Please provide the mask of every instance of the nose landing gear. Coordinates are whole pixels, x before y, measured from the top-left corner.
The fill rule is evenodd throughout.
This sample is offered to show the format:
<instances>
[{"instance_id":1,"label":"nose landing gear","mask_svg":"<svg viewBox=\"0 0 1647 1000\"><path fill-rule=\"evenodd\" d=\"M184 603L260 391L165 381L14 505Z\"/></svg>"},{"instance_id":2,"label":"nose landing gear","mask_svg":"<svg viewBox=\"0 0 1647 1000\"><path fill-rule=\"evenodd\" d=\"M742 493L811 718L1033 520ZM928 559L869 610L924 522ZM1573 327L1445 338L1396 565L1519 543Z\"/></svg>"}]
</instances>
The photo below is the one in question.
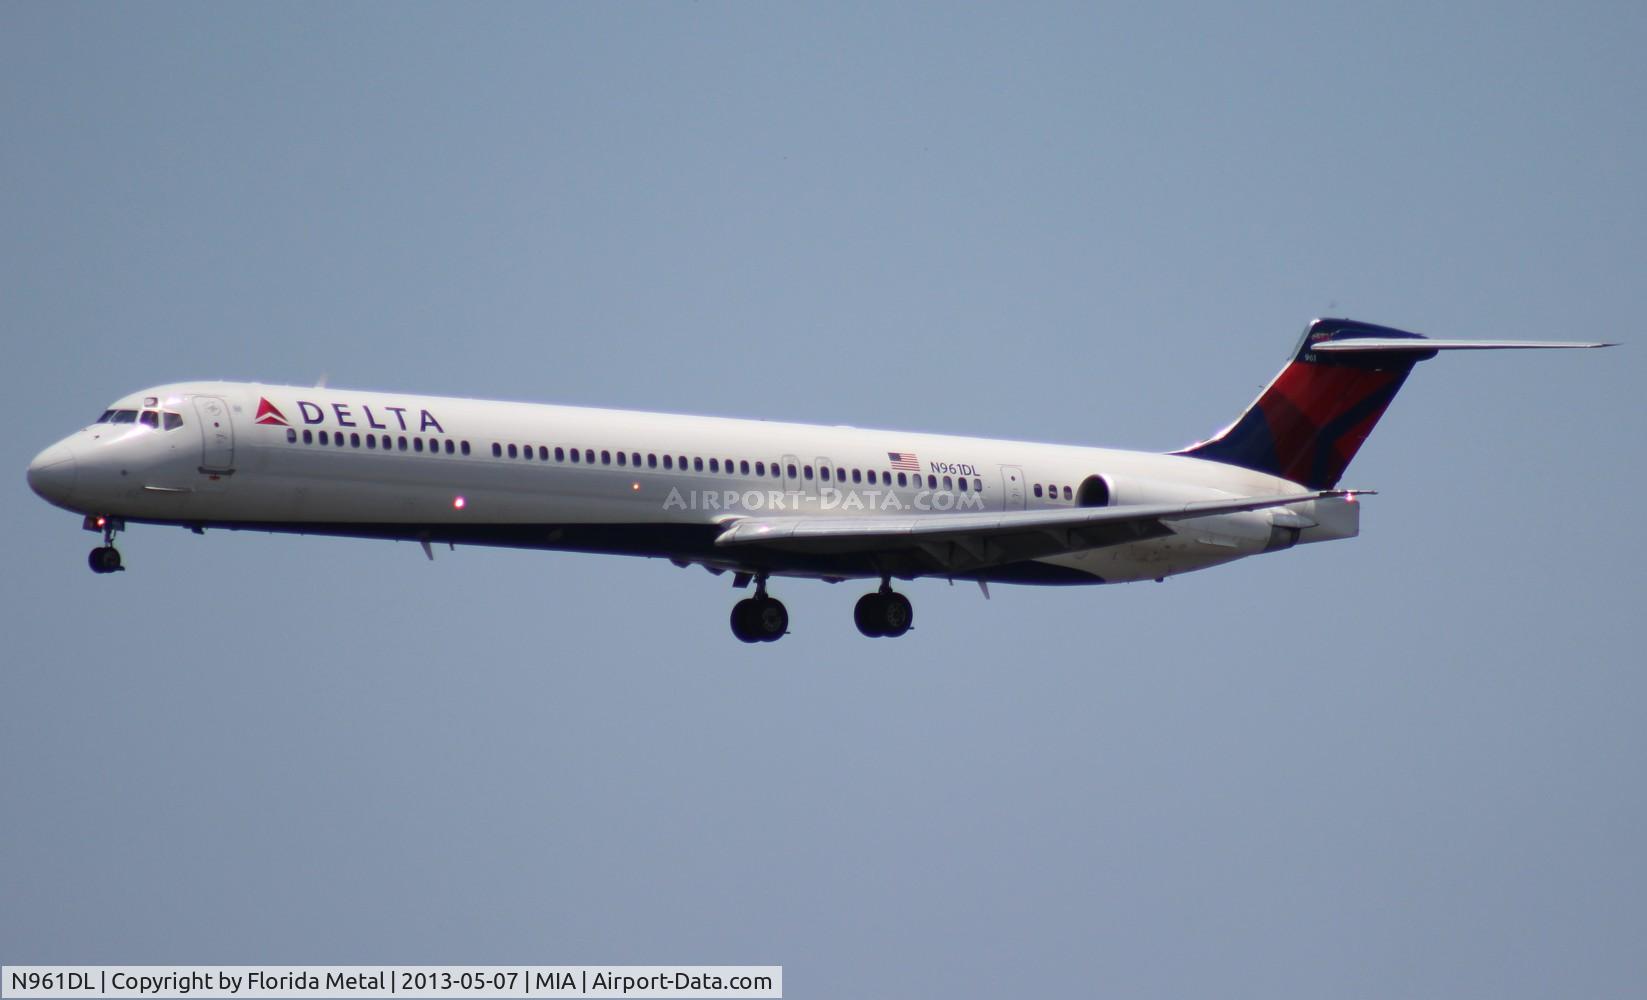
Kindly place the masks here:
<instances>
[{"instance_id":1,"label":"nose landing gear","mask_svg":"<svg viewBox=\"0 0 1647 1000\"><path fill-rule=\"evenodd\" d=\"M889 579L883 579L879 592L866 594L860 598L854 609L854 621L860 632L867 637L898 637L906 633L912 625L913 613L911 602L904 596L892 590Z\"/></svg>"},{"instance_id":2,"label":"nose landing gear","mask_svg":"<svg viewBox=\"0 0 1647 1000\"><path fill-rule=\"evenodd\" d=\"M775 641L787 633L788 619L787 610L782 602L766 594L766 577L763 573L755 579L757 588L755 596L741 600L734 605L730 618L731 629L736 638L747 643Z\"/></svg>"},{"instance_id":3,"label":"nose landing gear","mask_svg":"<svg viewBox=\"0 0 1647 1000\"><path fill-rule=\"evenodd\" d=\"M88 556L88 565L95 574L108 574L123 571L122 559L118 550L114 546L114 537L123 524L115 519L93 515L86 518L84 526L86 530L102 532L104 545L91 550Z\"/></svg>"}]
</instances>

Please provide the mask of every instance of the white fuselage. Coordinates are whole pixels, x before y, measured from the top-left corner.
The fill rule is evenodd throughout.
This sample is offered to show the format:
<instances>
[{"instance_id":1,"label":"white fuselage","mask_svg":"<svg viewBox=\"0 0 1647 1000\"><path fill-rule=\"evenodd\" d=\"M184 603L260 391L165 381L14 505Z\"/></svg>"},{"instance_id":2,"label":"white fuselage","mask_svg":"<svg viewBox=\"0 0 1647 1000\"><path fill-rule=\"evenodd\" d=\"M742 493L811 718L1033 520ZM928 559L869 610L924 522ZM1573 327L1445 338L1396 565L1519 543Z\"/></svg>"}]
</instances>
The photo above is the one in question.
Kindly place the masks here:
<instances>
[{"instance_id":1,"label":"white fuselage","mask_svg":"<svg viewBox=\"0 0 1647 1000\"><path fill-rule=\"evenodd\" d=\"M612 552L663 557L724 569L831 578L880 575L873 566L817 556L718 550L712 540L728 519L779 514L854 517L885 512L1050 510L1085 505L1188 502L1299 491L1297 484L1222 463L1151 453L854 428L233 382L199 382L150 388L114 403L109 417L64 439L37 459L30 479L52 502L80 513L154 523ZM1028 583L1098 583L1163 577L1298 543L1355 535L1358 506L1352 502L1323 502L1180 521L1166 537L1068 553L965 575L973 578Z\"/></svg>"}]
</instances>

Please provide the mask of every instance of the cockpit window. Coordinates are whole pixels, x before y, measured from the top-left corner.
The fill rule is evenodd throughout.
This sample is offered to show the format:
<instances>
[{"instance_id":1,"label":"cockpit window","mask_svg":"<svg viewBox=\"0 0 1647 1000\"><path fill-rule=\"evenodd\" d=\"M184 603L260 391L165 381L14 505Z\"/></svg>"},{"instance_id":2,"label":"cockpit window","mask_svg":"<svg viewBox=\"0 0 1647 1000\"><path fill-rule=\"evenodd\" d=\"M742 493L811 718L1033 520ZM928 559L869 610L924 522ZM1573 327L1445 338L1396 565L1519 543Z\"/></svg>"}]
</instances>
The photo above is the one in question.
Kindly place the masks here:
<instances>
[{"instance_id":1,"label":"cockpit window","mask_svg":"<svg viewBox=\"0 0 1647 1000\"><path fill-rule=\"evenodd\" d=\"M168 431L179 428L183 425L183 418L179 413L167 411L163 414L164 424L164 429Z\"/></svg>"},{"instance_id":2,"label":"cockpit window","mask_svg":"<svg viewBox=\"0 0 1647 1000\"><path fill-rule=\"evenodd\" d=\"M112 408L104 411L100 417L94 423L109 423L115 412Z\"/></svg>"},{"instance_id":3,"label":"cockpit window","mask_svg":"<svg viewBox=\"0 0 1647 1000\"><path fill-rule=\"evenodd\" d=\"M115 424L127 424L136 422L137 416L137 410L113 410L108 422Z\"/></svg>"},{"instance_id":4,"label":"cockpit window","mask_svg":"<svg viewBox=\"0 0 1647 1000\"><path fill-rule=\"evenodd\" d=\"M159 429L159 416L158 412L151 410L145 410L140 415L138 422L143 426L153 429Z\"/></svg>"}]
</instances>

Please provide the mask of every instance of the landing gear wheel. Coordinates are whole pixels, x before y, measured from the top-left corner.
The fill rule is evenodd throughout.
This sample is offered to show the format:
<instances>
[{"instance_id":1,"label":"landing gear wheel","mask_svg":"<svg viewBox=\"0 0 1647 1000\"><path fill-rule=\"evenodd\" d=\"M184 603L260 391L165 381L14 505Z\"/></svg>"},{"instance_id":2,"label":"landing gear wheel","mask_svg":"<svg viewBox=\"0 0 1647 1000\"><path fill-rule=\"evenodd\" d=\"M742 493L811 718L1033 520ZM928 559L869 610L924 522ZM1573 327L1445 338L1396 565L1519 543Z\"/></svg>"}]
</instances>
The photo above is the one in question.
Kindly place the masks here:
<instances>
[{"instance_id":1,"label":"landing gear wheel","mask_svg":"<svg viewBox=\"0 0 1647 1000\"><path fill-rule=\"evenodd\" d=\"M752 597L737 602L731 612L730 622L733 633L739 640L747 643L775 641L787 633L788 621L787 610L781 601L769 597Z\"/></svg>"},{"instance_id":2,"label":"landing gear wheel","mask_svg":"<svg viewBox=\"0 0 1647 1000\"><path fill-rule=\"evenodd\" d=\"M111 545L106 545L91 550L88 557L88 564L93 572L99 574L108 574L123 570L122 560L119 551Z\"/></svg>"},{"instance_id":3,"label":"landing gear wheel","mask_svg":"<svg viewBox=\"0 0 1647 1000\"><path fill-rule=\"evenodd\" d=\"M867 637L899 637L911 628L913 617L912 605L905 596L887 589L879 592L867 594L860 598L854 609L854 621L860 632Z\"/></svg>"},{"instance_id":4,"label":"landing gear wheel","mask_svg":"<svg viewBox=\"0 0 1647 1000\"><path fill-rule=\"evenodd\" d=\"M912 627L913 613L911 602L902 594L892 592L882 595L883 599L881 623L884 635L888 637L900 637Z\"/></svg>"},{"instance_id":5,"label":"landing gear wheel","mask_svg":"<svg viewBox=\"0 0 1647 1000\"><path fill-rule=\"evenodd\" d=\"M859 631L866 637L881 637L883 633L879 624L881 616L882 595L875 593L864 594L857 602L854 611L854 622Z\"/></svg>"},{"instance_id":6,"label":"landing gear wheel","mask_svg":"<svg viewBox=\"0 0 1647 1000\"><path fill-rule=\"evenodd\" d=\"M745 643L752 643L760 641L759 637L754 631L753 624L754 612L758 602L753 598L747 598L737 602L732 609L730 617L731 630L736 638Z\"/></svg>"}]
</instances>

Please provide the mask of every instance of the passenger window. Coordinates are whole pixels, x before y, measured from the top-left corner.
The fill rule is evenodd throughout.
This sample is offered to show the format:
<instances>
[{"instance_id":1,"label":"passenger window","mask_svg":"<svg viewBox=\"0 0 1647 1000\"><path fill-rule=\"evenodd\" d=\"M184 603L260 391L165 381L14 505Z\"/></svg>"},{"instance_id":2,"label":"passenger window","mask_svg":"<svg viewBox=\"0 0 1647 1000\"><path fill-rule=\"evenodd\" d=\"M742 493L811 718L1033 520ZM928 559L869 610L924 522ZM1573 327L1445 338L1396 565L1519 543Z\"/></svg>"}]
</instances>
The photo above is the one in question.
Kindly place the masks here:
<instances>
[{"instance_id":1,"label":"passenger window","mask_svg":"<svg viewBox=\"0 0 1647 1000\"><path fill-rule=\"evenodd\" d=\"M522 458L529 461L533 459L534 455L534 447L528 444L522 446Z\"/></svg>"},{"instance_id":2,"label":"passenger window","mask_svg":"<svg viewBox=\"0 0 1647 1000\"><path fill-rule=\"evenodd\" d=\"M641 463L641 457L639 453L631 453L631 464L635 467L640 467Z\"/></svg>"},{"instance_id":3,"label":"passenger window","mask_svg":"<svg viewBox=\"0 0 1647 1000\"><path fill-rule=\"evenodd\" d=\"M398 450L403 452L407 450L407 438L404 436L399 436L397 442Z\"/></svg>"},{"instance_id":4,"label":"passenger window","mask_svg":"<svg viewBox=\"0 0 1647 1000\"><path fill-rule=\"evenodd\" d=\"M518 457L518 450L516 444L510 443L507 448L508 457L514 459Z\"/></svg>"},{"instance_id":5,"label":"passenger window","mask_svg":"<svg viewBox=\"0 0 1647 1000\"><path fill-rule=\"evenodd\" d=\"M820 479L824 481L829 481L831 477L831 471L829 467L820 467L819 472Z\"/></svg>"},{"instance_id":6,"label":"passenger window","mask_svg":"<svg viewBox=\"0 0 1647 1000\"><path fill-rule=\"evenodd\" d=\"M750 463L746 460L740 460L739 464L740 474L748 476L750 472Z\"/></svg>"},{"instance_id":7,"label":"passenger window","mask_svg":"<svg viewBox=\"0 0 1647 1000\"><path fill-rule=\"evenodd\" d=\"M465 440L460 443L460 450L462 455L467 456L471 454L471 448L470 443Z\"/></svg>"},{"instance_id":8,"label":"passenger window","mask_svg":"<svg viewBox=\"0 0 1647 1000\"><path fill-rule=\"evenodd\" d=\"M565 452L563 447L557 446L554 450L554 457L556 462L565 462Z\"/></svg>"},{"instance_id":9,"label":"passenger window","mask_svg":"<svg viewBox=\"0 0 1647 1000\"><path fill-rule=\"evenodd\" d=\"M492 446L492 452L494 457L501 457L502 455L501 444L494 442Z\"/></svg>"},{"instance_id":10,"label":"passenger window","mask_svg":"<svg viewBox=\"0 0 1647 1000\"><path fill-rule=\"evenodd\" d=\"M663 465L664 469L669 470L673 468L673 457L667 454L663 456Z\"/></svg>"},{"instance_id":11,"label":"passenger window","mask_svg":"<svg viewBox=\"0 0 1647 1000\"><path fill-rule=\"evenodd\" d=\"M949 491L953 490L953 481L950 475L945 475L942 480L943 488L944 490Z\"/></svg>"},{"instance_id":12,"label":"passenger window","mask_svg":"<svg viewBox=\"0 0 1647 1000\"><path fill-rule=\"evenodd\" d=\"M181 427L184 421L180 413L167 411L163 415L164 429L168 431Z\"/></svg>"},{"instance_id":13,"label":"passenger window","mask_svg":"<svg viewBox=\"0 0 1647 1000\"><path fill-rule=\"evenodd\" d=\"M787 465L787 473L790 478L795 478L797 475L797 467L793 464Z\"/></svg>"},{"instance_id":14,"label":"passenger window","mask_svg":"<svg viewBox=\"0 0 1647 1000\"><path fill-rule=\"evenodd\" d=\"M703 471L704 467L704 463L702 457L693 457L693 470L699 472Z\"/></svg>"},{"instance_id":15,"label":"passenger window","mask_svg":"<svg viewBox=\"0 0 1647 1000\"><path fill-rule=\"evenodd\" d=\"M852 480L854 484L861 483L861 470L853 469L852 472Z\"/></svg>"},{"instance_id":16,"label":"passenger window","mask_svg":"<svg viewBox=\"0 0 1647 1000\"><path fill-rule=\"evenodd\" d=\"M295 429L289 428L287 430L286 436L288 443L296 443L297 439L297 433Z\"/></svg>"},{"instance_id":17,"label":"passenger window","mask_svg":"<svg viewBox=\"0 0 1647 1000\"><path fill-rule=\"evenodd\" d=\"M393 442L389 435L383 435L380 439L381 448L386 451L391 450Z\"/></svg>"},{"instance_id":18,"label":"passenger window","mask_svg":"<svg viewBox=\"0 0 1647 1000\"><path fill-rule=\"evenodd\" d=\"M318 440L320 445L329 445L329 436L327 430L321 430L318 435Z\"/></svg>"},{"instance_id":19,"label":"passenger window","mask_svg":"<svg viewBox=\"0 0 1647 1000\"><path fill-rule=\"evenodd\" d=\"M961 492L968 492L969 482L965 477L960 477L956 482L958 487Z\"/></svg>"},{"instance_id":20,"label":"passenger window","mask_svg":"<svg viewBox=\"0 0 1647 1000\"><path fill-rule=\"evenodd\" d=\"M305 445L313 443L313 436L311 430L306 429L302 432L303 442Z\"/></svg>"},{"instance_id":21,"label":"passenger window","mask_svg":"<svg viewBox=\"0 0 1647 1000\"><path fill-rule=\"evenodd\" d=\"M719 472L719 465L718 460L714 458L710 458L708 463L710 472Z\"/></svg>"},{"instance_id":22,"label":"passenger window","mask_svg":"<svg viewBox=\"0 0 1647 1000\"><path fill-rule=\"evenodd\" d=\"M627 466L627 455L621 451L617 453L617 464L620 466Z\"/></svg>"},{"instance_id":23,"label":"passenger window","mask_svg":"<svg viewBox=\"0 0 1647 1000\"><path fill-rule=\"evenodd\" d=\"M758 461L755 464L755 474L758 476L765 476L765 467L764 462Z\"/></svg>"},{"instance_id":24,"label":"passenger window","mask_svg":"<svg viewBox=\"0 0 1647 1000\"><path fill-rule=\"evenodd\" d=\"M901 471L897 475L897 485L900 487L907 487L907 474Z\"/></svg>"},{"instance_id":25,"label":"passenger window","mask_svg":"<svg viewBox=\"0 0 1647 1000\"><path fill-rule=\"evenodd\" d=\"M339 431L334 434L334 445L341 448L345 446L345 438L343 432Z\"/></svg>"},{"instance_id":26,"label":"passenger window","mask_svg":"<svg viewBox=\"0 0 1647 1000\"><path fill-rule=\"evenodd\" d=\"M365 438L366 448L375 450L377 443L377 438L373 435L368 434Z\"/></svg>"},{"instance_id":27,"label":"passenger window","mask_svg":"<svg viewBox=\"0 0 1647 1000\"><path fill-rule=\"evenodd\" d=\"M611 460L610 453L605 450L601 450L601 463L604 465L611 465Z\"/></svg>"},{"instance_id":28,"label":"passenger window","mask_svg":"<svg viewBox=\"0 0 1647 1000\"><path fill-rule=\"evenodd\" d=\"M450 439L446 439L444 443L444 451L446 455L453 455L455 450L453 441Z\"/></svg>"},{"instance_id":29,"label":"passenger window","mask_svg":"<svg viewBox=\"0 0 1647 1000\"><path fill-rule=\"evenodd\" d=\"M585 463L588 464L593 464L595 461L595 453L593 449L584 449Z\"/></svg>"},{"instance_id":30,"label":"passenger window","mask_svg":"<svg viewBox=\"0 0 1647 1000\"><path fill-rule=\"evenodd\" d=\"M977 492L982 492L982 486L981 479L975 478L973 480L973 490Z\"/></svg>"},{"instance_id":31,"label":"passenger window","mask_svg":"<svg viewBox=\"0 0 1647 1000\"><path fill-rule=\"evenodd\" d=\"M140 424L151 429L159 430L159 415L157 411L147 410L141 413L139 420Z\"/></svg>"},{"instance_id":32,"label":"passenger window","mask_svg":"<svg viewBox=\"0 0 1647 1000\"><path fill-rule=\"evenodd\" d=\"M360 448L360 437L358 433L352 433L350 435L350 446L356 448Z\"/></svg>"},{"instance_id":33,"label":"passenger window","mask_svg":"<svg viewBox=\"0 0 1647 1000\"><path fill-rule=\"evenodd\" d=\"M1037 498L1041 498L1043 495L1043 488L1041 484L1038 483L1033 486L1033 495Z\"/></svg>"},{"instance_id":34,"label":"passenger window","mask_svg":"<svg viewBox=\"0 0 1647 1000\"><path fill-rule=\"evenodd\" d=\"M1066 484L1062 489L1062 498L1067 501L1072 499L1072 488Z\"/></svg>"},{"instance_id":35,"label":"passenger window","mask_svg":"<svg viewBox=\"0 0 1647 1000\"><path fill-rule=\"evenodd\" d=\"M570 453L570 459L575 464L580 462L581 458L581 452L577 449L572 449Z\"/></svg>"},{"instance_id":36,"label":"passenger window","mask_svg":"<svg viewBox=\"0 0 1647 1000\"><path fill-rule=\"evenodd\" d=\"M927 479L928 489L937 489L937 481L936 476L932 474L928 474Z\"/></svg>"},{"instance_id":37,"label":"passenger window","mask_svg":"<svg viewBox=\"0 0 1647 1000\"><path fill-rule=\"evenodd\" d=\"M658 467L658 459L656 453L649 453L647 456L647 464L648 468L655 469Z\"/></svg>"}]
</instances>

